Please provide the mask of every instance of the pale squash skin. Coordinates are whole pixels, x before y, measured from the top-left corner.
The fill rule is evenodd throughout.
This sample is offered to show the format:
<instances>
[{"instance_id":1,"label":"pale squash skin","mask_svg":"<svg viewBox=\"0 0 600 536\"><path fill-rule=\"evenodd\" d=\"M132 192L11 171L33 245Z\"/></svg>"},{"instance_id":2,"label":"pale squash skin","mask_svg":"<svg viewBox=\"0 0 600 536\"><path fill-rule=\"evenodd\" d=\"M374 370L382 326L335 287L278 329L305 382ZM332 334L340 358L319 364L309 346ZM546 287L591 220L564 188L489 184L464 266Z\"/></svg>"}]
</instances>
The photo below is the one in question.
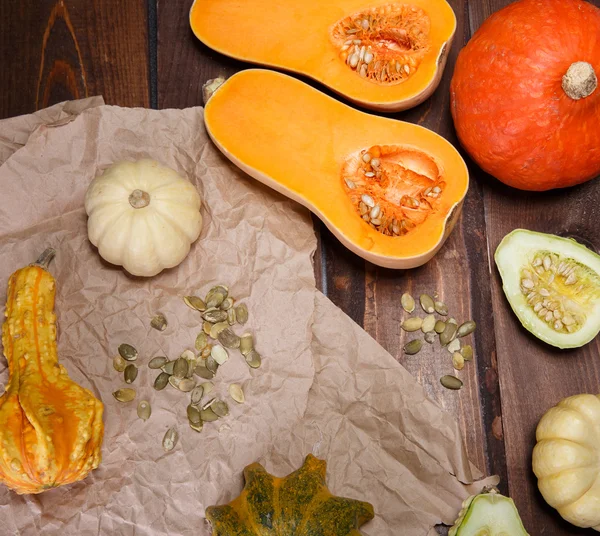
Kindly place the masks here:
<instances>
[{"instance_id":1,"label":"pale squash skin","mask_svg":"<svg viewBox=\"0 0 600 536\"><path fill-rule=\"evenodd\" d=\"M2 332L2 341L10 375L6 391L0 398L0 482L20 494L40 493L48 489L81 480L100 464L103 433L103 405L91 392L72 381L64 367L58 363L56 343L56 316L53 311L55 295L55 281L51 274L41 266L33 265L17 270L9 279L5 321Z\"/></svg>"},{"instance_id":2,"label":"pale squash skin","mask_svg":"<svg viewBox=\"0 0 600 536\"><path fill-rule=\"evenodd\" d=\"M369 109L388 112L400 111L416 106L428 98L437 88L443 73L456 28L456 16L446 0L411 0L399 2L424 9L431 20L431 43L427 55L414 76L397 85L377 85L356 75L339 58L339 51L330 41L329 34L331 27L341 18L368 8L392 4L391 0L345 0L279 1L276 8L271 0L195 0L190 12L190 25L196 37L209 47L221 53L241 60L305 75L322 83L343 97L358 105Z\"/></svg>"},{"instance_id":3,"label":"pale squash skin","mask_svg":"<svg viewBox=\"0 0 600 536\"><path fill-rule=\"evenodd\" d=\"M260 464L255 463L245 468L244 473L246 483L241 495L226 505L208 507L205 514L213 526L213 536L288 536L293 534L299 536L360 536L359 527L374 517L372 504L356 500L333 496L325 484L326 462L308 454L302 467L286 477L280 478L270 475Z\"/></svg>"}]
</instances>

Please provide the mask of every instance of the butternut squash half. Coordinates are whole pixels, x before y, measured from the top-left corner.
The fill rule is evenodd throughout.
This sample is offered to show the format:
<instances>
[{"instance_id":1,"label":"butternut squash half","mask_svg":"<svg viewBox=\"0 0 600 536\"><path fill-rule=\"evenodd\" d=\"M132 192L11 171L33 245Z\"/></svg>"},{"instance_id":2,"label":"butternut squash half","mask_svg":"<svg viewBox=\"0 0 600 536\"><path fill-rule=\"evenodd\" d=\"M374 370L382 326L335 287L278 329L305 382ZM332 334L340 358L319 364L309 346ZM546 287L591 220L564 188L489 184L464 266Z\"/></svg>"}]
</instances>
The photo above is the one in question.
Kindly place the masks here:
<instances>
[{"instance_id":1,"label":"butternut squash half","mask_svg":"<svg viewBox=\"0 0 600 536\"><path fill-rule=\"evenodd\" d=\"M456 16L446 0L408 0L397 2L386 0L281 0L275 3L270 0L195 0L190 13L190 24L195 35L210 48L237 59L302 74L317 80L357 105L380 111L399 111L415 106L428 98L439 85L456 27Z\"/></svg>"},{"instance_id":2,"label":"butternut squash half","mask_svg":"<svg viewBox=\"0 0 600 536\"><path fill-rule=\"evenodd\" d=\"M218 148L236 165L254 178L307 207L320 218L343 244L356 254L377 265L392 268L411 268L424 264L439 250L455 224L468 188L468 172L465 163L455 148L438 134L416 125L360 112L287 75L267 70L253 69L237 73L220 85L211 81L205 86L213 91L206 104L204 117L208 133Z\"/></svg>"}]
</instances>

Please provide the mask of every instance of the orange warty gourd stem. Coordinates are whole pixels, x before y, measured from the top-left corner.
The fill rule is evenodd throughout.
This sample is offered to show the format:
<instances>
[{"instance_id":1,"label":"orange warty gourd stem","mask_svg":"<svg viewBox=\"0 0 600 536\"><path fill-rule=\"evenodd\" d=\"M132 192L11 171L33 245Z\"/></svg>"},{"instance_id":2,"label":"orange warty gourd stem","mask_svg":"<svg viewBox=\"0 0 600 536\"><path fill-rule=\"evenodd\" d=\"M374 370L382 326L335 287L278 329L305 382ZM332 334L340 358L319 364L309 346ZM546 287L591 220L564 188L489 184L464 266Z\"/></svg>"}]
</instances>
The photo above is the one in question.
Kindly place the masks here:
<instances>
[{"instance_id":1,"label":"orange warty gourd stem","mask_svg":"<svg viewBox=\"0 0 600 536\"><path fill-rule=\"evenodd\" d=\"M100 463L103 434L103 405L91 392L72 381L64 367L58 363L56 344L56 316L53 311L55 298L55 280L47 270L47 265L54 255L54 250L46 250L36 264L18 270L9 278L6 309L2 335L2 341L10 375L6 392L0 398L0 481L19 494L40 493L50 488L81 480Z\"/></svg>"}]
</instances>

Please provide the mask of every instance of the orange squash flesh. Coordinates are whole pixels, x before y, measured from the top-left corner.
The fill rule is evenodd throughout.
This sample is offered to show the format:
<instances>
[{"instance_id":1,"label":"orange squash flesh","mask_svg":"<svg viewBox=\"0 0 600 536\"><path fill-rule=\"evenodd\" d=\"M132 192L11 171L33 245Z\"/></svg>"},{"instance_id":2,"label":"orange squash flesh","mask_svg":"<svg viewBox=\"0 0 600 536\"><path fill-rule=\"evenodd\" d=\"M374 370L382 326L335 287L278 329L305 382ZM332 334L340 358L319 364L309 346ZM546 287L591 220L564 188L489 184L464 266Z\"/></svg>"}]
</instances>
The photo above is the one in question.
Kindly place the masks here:
<instances>
[{"instance_id":1,"label":"orange squash flesh","mask_svg":"<svg viewBox=\"0 0 600 536\"><path fill-rule=\"evenodd\" d=\"M408 0L404 2L349 0L306 0L301 2L290 0L274 3L268 0L195 0L190 12L190 24L195 35L210 48L237 59L306 75L324 84L347 99L366 108L384 111L400 111L421 103L431 95L439 83L456 27L456 17L446 0ZM375 72L380 72L388 61L399 59L389 64L385 74L400 80L390 84L360 76L360 64L353 69L346 61L356 45L350 43L354 39L373 47L374 59L365 68L365 73L373 71L381 58L380 66ZM428 45L417 54L404 50L406 35ZM424 12L423 28L416 28L408 15ZM346 50L339 29L346 29L349 43ZM373 24L363 31L359 23L365 20ZM419 65L411 65L406 60L412 55ZM411 76L401 77L406 68ZM356 23L353 27L339 26L343 24Z\"/></svg>"},{"instance_id":2,"label":"orange squash flesh","mask_svg":"<svg viewBox=\"0 0 600 536\"><path fill-rule=\"evenodd\" d=\"M452 145L435 133L417 125L370 115L351 108L287 75L265 70L253 69L237 73L220 86L210 98L205 109L205 123L212 140L229 159L253 177L307 207L321 219L343 244L360 256L378 265L393 268L410 268L424 264L438 251L455 223L468 188L468 172L464 161ZM410 172L424 181L428 171L422 161L439 170L443 190L424 219L399 236L387 236L362 219L344 181L349 158L357 160L375 145L385 150L387 146L397 147L401 153L422 155L412 166L418 173ZM398 181L396 188L402 190L406 186L397 177L391 176L391 181ZM389 199L398 199L395 189ZM405 207L396 206L399 214Z\"/></svg>"}]
</instances>

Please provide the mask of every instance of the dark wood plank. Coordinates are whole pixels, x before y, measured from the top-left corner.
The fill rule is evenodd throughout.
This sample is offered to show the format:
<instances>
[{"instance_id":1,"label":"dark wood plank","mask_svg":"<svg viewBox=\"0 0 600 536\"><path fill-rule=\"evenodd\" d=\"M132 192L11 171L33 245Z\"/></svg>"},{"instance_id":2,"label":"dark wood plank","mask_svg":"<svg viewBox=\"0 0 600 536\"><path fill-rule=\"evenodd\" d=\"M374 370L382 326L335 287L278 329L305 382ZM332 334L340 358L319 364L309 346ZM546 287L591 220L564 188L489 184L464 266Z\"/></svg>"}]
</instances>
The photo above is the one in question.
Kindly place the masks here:
<instances>
[{"instance_id":1,"label":"dark wood plank","mask_svg":"<svg viewBox=\"0 0 600 536\"><path fill-rule=\"evenodd\" d=\"M531 534L558 536L578 534L597 534L593 531L579 529L563 521L553 509L546 505L538 491L536 480L531 468L531 453L535 443L535 428L542 414L564 397L582 392L598 393L600 380L600 366L597 357L600 352L600 343L598 339L578 350L559 351L537 340L519 325L504 296L496 268L492 265L493 313L502 402L503 427L506 443L506 452L510 493L521 512L524 524ZM485 211L491 263L496 246L506 234L516 228L522 228L574 237L597 251L600 246L598 236L600 213L600 190L598 180L571 189L540 194L520 192L506 187L474 167L475 183L484 190ZM491 13L508 4L509 0L469 1L472 31L476 30ZM593 0L594 5L600 5L600 0Z\"/></svg>"},{"instance_id":2,"label":"dark wood plank","mask_svg":"<svg viewBox=\"0 0 600 536\"><path fill-rule=\"evenodd\" d=\"M126 2L94 0L48 1L25 0L17 2L0 1L0 18L3 22L0 34L0 118L28 113L60 101L100 94L104 96L106 102L126 106L149 106L147 58L147 25L145 0L131 0Z\"/></svg>"}]
</instances>

